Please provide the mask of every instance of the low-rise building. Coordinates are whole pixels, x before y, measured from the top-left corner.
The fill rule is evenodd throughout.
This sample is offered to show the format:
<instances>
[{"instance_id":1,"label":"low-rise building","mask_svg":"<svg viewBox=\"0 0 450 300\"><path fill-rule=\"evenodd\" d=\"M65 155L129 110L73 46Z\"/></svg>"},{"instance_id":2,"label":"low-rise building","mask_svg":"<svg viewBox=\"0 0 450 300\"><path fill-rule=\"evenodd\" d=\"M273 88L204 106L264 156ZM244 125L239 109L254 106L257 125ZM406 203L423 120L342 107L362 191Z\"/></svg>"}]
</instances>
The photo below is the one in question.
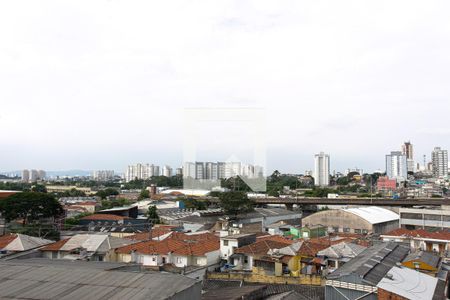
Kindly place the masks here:
<instances>
[{"instance_id":1,"label":"low-rise building","mask_svg":"<svg viewBox=\"0 0 450 300\"><path fill-rule=\"evenodd\" d=\"M377 284L377 291L378 299L412 300L426 300L445 299L445 282L431 276L417 272L408 268L404 268L396 266L393 266Z\"/></svg>"},{"instance_id":2,"label":"low-rise building","mask_svg":"<svg viewBox=\"0 0 450 300\"><path fill-rule=\"evenodd\" d=\"M55 242L53 241L37 237L30 236L22 234L10 233L12 234L8 234L0 236L0 257L4 255L25 251L41 247Z\"/></svg>"},{"instance_id":3,"label":"low-rise building","mask_svg":"<svg viewBox=\"0 0 450 300\"><path fill-rule=\"evenodd\" d=\"M127 299L142 300L146 299L187 300L201 300L202 281L175 274L156 272L140 271L139 268L117 263L55 260L34 259L17 259L5 261L0 261L0 299L87 299L91 300L112 299Z\"/></svg>"},{"instance_id":4,"label":"low-rise building","mask_svg":"<svg viewBox=\"0 0 450 300\"><path fill-rule=\"evenodd\" d=\"M234 254L235 249L251 244L255 242L256 242L256 235L254 234L237 234L235 235L229 235L220 237L220 258L229 261L231 256Z\"/></svg>"},{"instance_id":5,"label":"low-rise building","mask_svg":"<svg viewBox=\"0 0 450 300\"><path fill-rule=\"evenodd\" d=\"M446 206L438 208L399 208L400 220L400 227L411 230L415 229L438 230L450 229L450 209Z\"/></svg>"},{"instance_id":6,"label":"low-rise building","mask_svg":"<svg viewBox=\"0 0 450 300\"><path fill-rule=\"evenodd\" d=\"M411 253L403 260L402 265L411 269L415 270L434 276L438 273L439 268L441 259L436 253L424 251L416 251Z\"/></svg>"},{"instance_id":7,"label":"low-rise building","mask_svg":"<svg viewBox=\"0 0 450 300\"><path fill-rule=\"evenodd\" d=\"M325 300L340 300L357 299L374 300L378 299L378 289L377 285L381 282L390 269L405 258L409 252L409 247L393 242L380 243L368 248L336 270L327 276L325 291Z\"/></svg>"},{"instance_id":8,"label":"low-rise building","mask_svg":"<svg viewBox=\"0 0 450 300\"><path fill-rule=\"evenodd\" d=\"M331 246L318 252L317 256L326 258L325 260L328 272L332 272L346 263L358 255L366 249L366 247L354 243L342 242Z\"/></svg>"},{"instance_id":9,"label":"low-rise building","mask_svg":"<svg viewBox=\"0 0 450 300\"><path fill-rule=\"evenodd\" d=\"M326 210L318 212L304 218L303 218L302 222L304 226L310 226L319 225L327 227L329 232L338 232L362 234L370 234L368 233L381 234L387 232L399 227L399 215L392 211L381 207L371 206L372 207L351 208Z\"/></svg>"},{"instance_id":10,"label":"low-rise building","mask_svg":"<svg viewBox=\"0 0 450 300\"><path fill-rule=\"evenodd\" d=\"M219 253L220 245L218 237L210 233L191 235L176 232L172 232L170 235L161 240L149 240L118 248L115 252L117 256L117 261L122 262L132 262L151 267L161 267L168 264L172 264L176 267L181 268L192 266L210 266L216 264L220 261Z\"/></svg>"},{"instance_id":11,"label":"low-rise building","mask_svg":"<svg viewBox=\"0 0 450 300\"><path fill-rule=\"evenodd\" d=\"M246 270L252 270L255 265L255 261L258 260L267 261L266 258L269 251L275 251L290 245L293 243L292 241L279 236L270 236L258 239L255 243L240 247L234 250L234 254L230 256L231 261L232 265L236 266L235 269Z\"/></svg>"},{"instance_id":12,"label":"low-rise building","mask_svg":"<svg viewBox=\"0 0 450 300\"><path fill-rule=\"evenodd\" d=\"M401 228L396 229L380 236L382 240L387 242L390 241L401 242L409 244L411 251L418 251L420 250L438 253L442 256L447 257L447 254L450 249L450 232L444 231L431 232L421 229L413 230L409 230Z\"/></svg>"},{"instance_id":13,"label":"low-rise building","mask_svg":"<svg viewBox=\"0 0 450 300\"><path fill-rule=\"evenodd\" d=\"M78 234L71 237L45 246L39 249L45 258L54 259L82 260L101 261L110 261L114 260L114 250L117 248L134 243L134 241L130 239L125 239L113 237L105 234Z\"/></svg>"}]
</instances>

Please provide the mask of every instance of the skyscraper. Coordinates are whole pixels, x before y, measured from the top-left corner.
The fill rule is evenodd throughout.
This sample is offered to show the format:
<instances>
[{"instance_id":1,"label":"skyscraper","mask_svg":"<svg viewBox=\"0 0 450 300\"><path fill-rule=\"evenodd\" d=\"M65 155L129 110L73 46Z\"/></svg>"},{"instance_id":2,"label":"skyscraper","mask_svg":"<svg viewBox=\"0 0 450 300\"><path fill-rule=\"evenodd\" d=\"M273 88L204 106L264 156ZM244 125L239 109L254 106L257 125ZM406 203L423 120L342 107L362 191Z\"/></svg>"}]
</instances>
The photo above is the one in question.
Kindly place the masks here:
<instances>
[{"instance_id":1,"label":"skyscraper","mask_svg":"<svg viewBox=\"0 0 450 300\"><path fill-rule=\"evenodd\" d=\"M386 172L387 176L391 179L396 179L398 183L399 182L402 182L407 180L407 160L406 155L405 155L400 151L392 151L390 154L386 155Z\"/></svg>"},{"instance_id":2,"label":"skyscraper","mask_svg":"<svg viewBox=\"0 0 450 300\"><path fill-rule=\"evenodd\" d=\"M315 183L316 186L328 186L329 184L330 168L330 157L329 155L324 153L325 152L319 152L321 153L315 155L314 162L314 171L313 176Z\"/></svg>"},{"instance_id":3,"label":"skyscraper","mask_svg":"<svg viewBox=\"0 0 450 300\"><path fill-rule=\"evenodd\" d=\"M433 176L437 178L443 177L447 177L448 173L448 154L447 150L444 150L439 147L435 147L432 153L432 166Z\"/></svg>"},{"instance_id":4,"label":"skyscraper","mask_svg":"<svg viewBox=\"0 0 450 300\"><path fill-rule=\"evenodd\" d=\"M414 172L415 170L414 157L413 150L413 146L410 141L406 142L402 145L402 153L406 156L407 164L407 171L410 172Z\"/></svg>"},{"instance_id":5,"label":"skyscraper","mask_svg":"<svg viewBox=\"0 0 450 300\"><path fill-rule=\"evenodd\" d=\"M22 181L27 182L28 182L30 178L30 174L29 170L23 170L22 173Z\"/></svg>"},{"instance_id":6,"label":"skyscraper","mask_svg":"<svg viewBox=\"0 0 450 300\"><path fill-rule=\"evenodd\" d=\"M164 167L163 165L162 171L162 175L166 177L171 177L172 175L172 168L170 166L166 165Z\"/></svg>"}]
</instances>

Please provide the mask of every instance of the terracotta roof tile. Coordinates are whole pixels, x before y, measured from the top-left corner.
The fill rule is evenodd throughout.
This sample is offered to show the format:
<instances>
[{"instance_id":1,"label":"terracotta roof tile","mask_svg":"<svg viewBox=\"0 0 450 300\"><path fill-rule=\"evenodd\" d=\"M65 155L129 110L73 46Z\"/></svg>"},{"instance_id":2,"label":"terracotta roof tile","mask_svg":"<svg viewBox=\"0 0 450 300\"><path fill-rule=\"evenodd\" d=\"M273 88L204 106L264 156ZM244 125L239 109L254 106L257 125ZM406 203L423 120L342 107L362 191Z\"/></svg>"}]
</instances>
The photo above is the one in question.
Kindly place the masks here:
<instances>
[{"instance_id":1,"label":"terracotta roof tile","mask_svg":"<svg viewBox=\"0 0 450 300\"><path fill-rule=\"evenodd\" d=\"M157 241L153 240L140 242L135 244L122 247L116 249L116 253L123 254L128 254L134 251L141 254L167 254L171 253L179 255L190 256L202 256L210 252L220 250L220 243L219 238L210 236L205 234L193 235L188 235L177 232L172 232L172 235L161 241Z\"/></svg>"},{"instance_id":2,"label":"terracotta roof tile","mask_svg":"<svg viewBox=\"0 0 450 300\"><path fill-rule=\"evenodd\" d=\"M39 250L41 251L58 251L66 244L69 239L64 239L51 244L47 245L44 247Z\"/></svg>"},{"instance_id":3,"label":"terracotta roof tile","mask_svg":"<svg viewBox=\"0 0 450 300\"><path fill-rule=\"evenodd\" d=\"M304 256L315 257L319 251L328 248L329 245L325 244L321 244L315 243L308 241L304 241L297 252L298 255Z\"/></svg>"},{"instance_id":4,"label":"terracotta roof tile","mask_svg":"<svg viewBox=\"0 0 450 300\"><path fill-rule=\"evenodd\" d=\"M132 235L124 237L124 238L134 240L140 241L144 241L159 237L160 237L171 232L170 230L164 229L155 228L150 231L152 232L145 232L139 233Z\"/></svg>"},{"instance_id":5,"label":"terracotta roof tile","mask_svg":"<svg viewBox=\"0 0 450 300\"><path fill-rule=\"evenodd\" d=\"M411 238L415 237L424 238L434 239L445 240L449 240L450 242L450 232L445 231L441 231L431 232L421 229L411 230L404 229L402 228L398 228L383 235L386 236L391 236L406 237Z\"/></svg>"},{"instance_id":6,"label":"terracotta roof tile","mask_svg":"<svg viewBox=\"0 0 450 300\"><path fill-rule=\"evenodd\" d=\"M248 245L235 249L234 253L250 254L255 255L265 255L271 249L279 249L283 248L292 244L292 242L288 240L284 240L284 241L268 239L262 239L264 240L259 240L256 242L252 244Z\"/></svg>"},{"instance_id":7,"label":"terracotta roof tile","mask_svg":"<svg viewBox=\"0 0 450 300\"><path fill-rule=\"evenodd\" d=\"M2 249L9 245L12 242L17 238L17 234L5 234L7 235L0 236L0 249Z\"/></svg>"},{"instance_id":8,"label":"terracotta roof tile","mask_svg":"<svg viewBox=\"0 0 450 300\"><path fill-rule=\"evenodd\" d=\"M81 218L83 220L91 220L95 221L100 220L110 220L115 221L127 219L131 219L129 217L113 215L114 214L95 214Z\"/></svg>"}]
</instances>

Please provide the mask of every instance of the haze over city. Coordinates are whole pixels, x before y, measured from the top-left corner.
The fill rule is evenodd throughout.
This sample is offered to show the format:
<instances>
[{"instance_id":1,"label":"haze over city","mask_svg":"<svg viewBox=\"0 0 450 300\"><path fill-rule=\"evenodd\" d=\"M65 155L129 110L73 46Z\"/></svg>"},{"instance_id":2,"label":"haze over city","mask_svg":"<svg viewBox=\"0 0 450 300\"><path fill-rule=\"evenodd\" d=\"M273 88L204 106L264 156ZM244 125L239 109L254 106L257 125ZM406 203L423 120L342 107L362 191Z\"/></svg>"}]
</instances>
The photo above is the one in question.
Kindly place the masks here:
<instances>
[{"instance_id":1,"label":"haze over city","mask_svg":"<svg viewBox=\"0 0 450 300\"><path fill-rule=\"evenodd\" d=\"M185 108L260 108L266 110L267 169L299 174L313 167L313 154L323 151L331 155L331 169L341 170L356 167L369 171L384 169L385 155L399 148L404 141L411 140L415 147L416 161L421 161L423 153L429 157L434 146L450 147L448 126L450 66L450 28L448 20L449 3L445 1L420 2L409 1L365 3L356 1L346 3L328 2L319 5L294 1L271 2L261 1L198 2L183 1L150 3L117 1L69 2L4 1L0 5L0 140L0 170L7 171L35 168L50 170L85 169L112 169L122 172L131 163L146 162L178 166L182 164L183 134L183 117ZM220 135L239 135L239 130L227 132L227 128L214 128L208 141L213 149ZM224 158L207 157L216 161Z\"/></svg>"}]
</instances>

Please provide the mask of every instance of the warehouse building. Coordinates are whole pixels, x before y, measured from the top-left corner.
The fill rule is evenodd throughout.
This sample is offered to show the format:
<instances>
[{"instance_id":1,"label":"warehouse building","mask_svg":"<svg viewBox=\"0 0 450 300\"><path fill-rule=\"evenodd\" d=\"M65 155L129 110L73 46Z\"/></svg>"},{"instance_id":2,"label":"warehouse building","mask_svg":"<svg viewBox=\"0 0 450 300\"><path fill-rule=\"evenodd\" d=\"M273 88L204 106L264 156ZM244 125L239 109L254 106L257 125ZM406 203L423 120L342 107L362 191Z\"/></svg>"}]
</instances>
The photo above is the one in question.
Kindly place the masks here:
<instances>
[{"instance_id":1,"label":"warehouse building","mask_svg":"<svg viewBox=\"0 0 450 300\"><path fill-rule=\"evenodd\" d=\"M201 299L201 282L184 276L166 273L142 271L130 265L115 263L57 260L30 258L5 261L0 261L0 299L87 299L91 300L102 299L136 299L163 299L180 300Z\"/></svg>"},{"instance_id":2,"label":"warehouse building","mask_svg":"<svg viewBox=\"0 0 450 300\"><path fill-rule=\"evenodd\" d=\"M302 219L302 226L308 226L321 225L327 227L329 232L338 232L362 234L368 234L372 233L377 234L388 232L399 227L399 215L393 211L379 207L372 206L372 207L351 208L320 211Z\"/></svg>"}]
</instances>

